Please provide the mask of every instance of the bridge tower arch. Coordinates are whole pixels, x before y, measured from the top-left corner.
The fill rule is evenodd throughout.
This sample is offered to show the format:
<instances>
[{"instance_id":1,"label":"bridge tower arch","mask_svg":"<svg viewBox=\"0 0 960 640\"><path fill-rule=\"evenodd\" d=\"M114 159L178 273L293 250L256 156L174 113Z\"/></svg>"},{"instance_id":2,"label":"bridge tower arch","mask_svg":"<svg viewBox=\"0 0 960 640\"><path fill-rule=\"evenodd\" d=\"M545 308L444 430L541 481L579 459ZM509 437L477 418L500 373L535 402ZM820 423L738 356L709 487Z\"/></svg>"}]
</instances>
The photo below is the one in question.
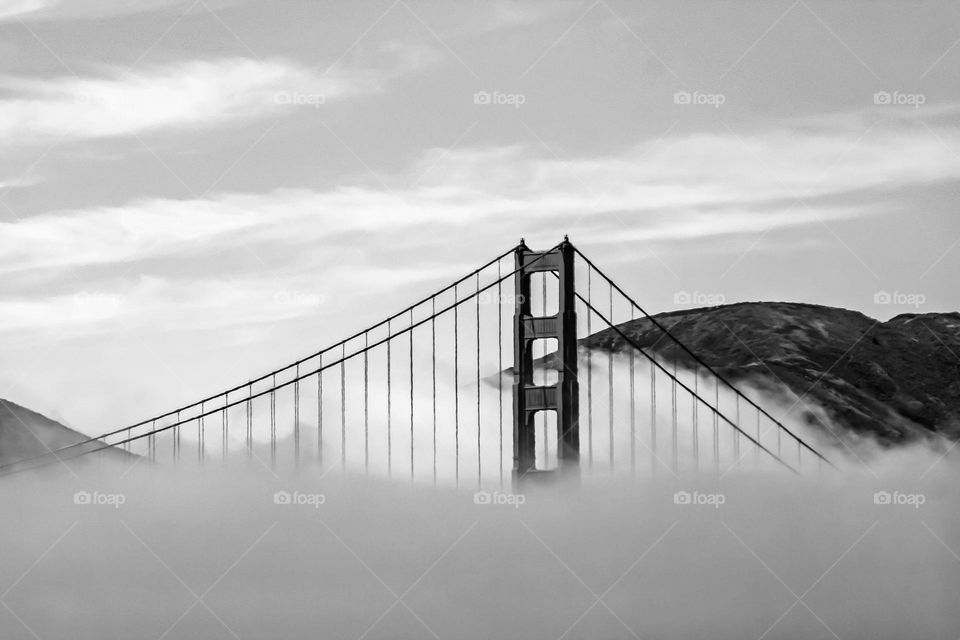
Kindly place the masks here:
<instances>
[{"instance_id":1,"label":"bridge tower arch","mask_svg":"<svg viewBox=\"0 0 960 640\"><path fill-rule=\"evenodd\" d=\"M522 240L516 250L514 337L513 429L514 445L513 483L515 488L560 474L565 478L579 476L579 393L577 355L577 329L575 281L575 249L565 236L563 243L548 252L532 252ZM557 468L553 470L537 469L535 416L544 410L556 413L557 437ZM559 304L556 315L533 316L531 301L531 278L534 273L556 274ZM533 378L534 368L533 348L536 340L555 339L558 345L552 361L543 364L557 370L557 382L550 385L536 385Z\"/></svg>"}]
</instances>

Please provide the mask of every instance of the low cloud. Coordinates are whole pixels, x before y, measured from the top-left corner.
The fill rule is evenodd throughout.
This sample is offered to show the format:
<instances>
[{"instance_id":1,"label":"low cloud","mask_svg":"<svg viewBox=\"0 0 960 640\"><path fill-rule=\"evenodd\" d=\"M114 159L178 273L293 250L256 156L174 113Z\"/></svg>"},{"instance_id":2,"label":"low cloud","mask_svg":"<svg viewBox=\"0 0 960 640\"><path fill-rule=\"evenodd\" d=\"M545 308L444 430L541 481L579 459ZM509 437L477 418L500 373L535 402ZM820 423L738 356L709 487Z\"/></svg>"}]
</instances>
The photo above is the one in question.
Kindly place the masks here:
<instances>
[{"instance_id":1,"label":"low cloud","mask_svg":"<svg viewBox=\"0 0 960 640\"><path fill-rule=\"evenodd\" d=\"M0 505L19 519L1 535L0 556L19 579L4 599L12 612L1 623L8 636L25 635L27 626L39 637L98 637L107 619L115 635L128 638L175 636L303 637L315 632L319 619L327 632L350 637L388 635L399 638L448 637L706 637L724 639L775 637L952 637L960 618L956 605L956 466L943 464L921 483L922 461L871 477L852 474L810 482L778 474L739 474L719 483L708 479L618 481L587 475L578 490L525 494L522 506L476 499L473 486L460 491L403 486L315 472L310 466L272 478L257 462L248 470L148 468L143 462L132 471L83 469L76 479L64 473L46 479L21 476L7 480L0 490ZM924 496L922 507L875 500L884 494ZM492 484L489 494L510 497L509 489ZM718 497L719 508L697 501L696 496ZM922 584L923 598L903 597ZM695 498L686 503L676 498L683 491Z\"/></svg>"}]
</instances>

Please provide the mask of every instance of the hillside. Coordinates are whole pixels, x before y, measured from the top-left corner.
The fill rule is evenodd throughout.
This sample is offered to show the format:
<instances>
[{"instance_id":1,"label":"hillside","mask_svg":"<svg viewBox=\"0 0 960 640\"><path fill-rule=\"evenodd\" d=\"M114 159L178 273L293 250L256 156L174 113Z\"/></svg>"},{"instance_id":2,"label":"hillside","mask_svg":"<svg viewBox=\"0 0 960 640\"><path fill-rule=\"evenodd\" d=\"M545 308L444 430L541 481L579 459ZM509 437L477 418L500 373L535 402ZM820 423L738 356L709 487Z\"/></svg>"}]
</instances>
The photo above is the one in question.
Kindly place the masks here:
<instances>
[{"instance_id":1,"label":"hillside","mask_svg":"<svg viewBox=\"0 0 960 640\"><path fill-rule=\"evenodd\" d=\"M829 307L791 303L746 303L661 314L655 318L696 354L733 381L742 380L787 396L790 403L802 396L808 405L824 407L838 424L859 434L873 434L883 444L896 444L940 432L954 439L960 436L960 313L905 314L883 323L856 312ZM671 359L674 354L672 342L646 318L619 325L622 331L642 346ZM585 347L621 351L626 342L610 328L581 341ZM683 366L694 364L679 348L676 355ZM813 424L817 419L800 404L804 416Z\"/></svg>"},{"instance_id":2,"label":"hillside","mask_svg":"<svg viewBox=\"0 0 960 640\"><path fill-rule=\"evenodd\" d=\"M87 440L87 436L40 414L10 401L0 399L0 465L6 465L21 460L43 455L63 447ZM77 447L62 455L63 459L75 458L84 452L103 445L96 441L81 447ZM118 460L133 459L133 455L117 448L108 448L103 454Z\"/></svg>"}]
</instances>

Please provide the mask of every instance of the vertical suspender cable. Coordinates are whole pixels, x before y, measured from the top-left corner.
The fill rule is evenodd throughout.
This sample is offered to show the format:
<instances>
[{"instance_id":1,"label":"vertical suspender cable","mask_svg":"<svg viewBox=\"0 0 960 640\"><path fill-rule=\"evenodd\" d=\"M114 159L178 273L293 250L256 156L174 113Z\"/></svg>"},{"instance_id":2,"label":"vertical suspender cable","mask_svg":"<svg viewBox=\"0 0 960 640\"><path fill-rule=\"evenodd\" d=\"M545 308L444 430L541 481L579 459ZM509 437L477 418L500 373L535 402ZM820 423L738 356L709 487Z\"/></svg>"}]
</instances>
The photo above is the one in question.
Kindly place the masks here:
<instances>
[{"instance_id":1,"label":"vertical suspender cable","mask_svg":"<svg viewBox=\"0 0 960 640\"><path fill-rule=\"evenodd\" d=\"M346 468L346 381L345 377L346 355L346 343L342 344L342 353L340 365L340 370L341 410L341 466L344 471Z\"/></svg>"},{"instance_id":2,"label":"vertical suspender cable","mask_svg":"<svg viewBox=\"0 0 960 640\"><path fill-rule=\"evenodd\" d=\"M415 477L414 423L415 421L414 406L414 330L413 332L414 318L413 309L410 310L410 329L408 334L409 342L409 367L410 389L410 472L411 482Z\"/></svg>"},{"instance_id":3,"label":"vertical suspender cable","mask_svg":"<svg viewBox=\"0 0 960 640\"><path fill-rule=\"evenodd\" d=\"M299 468L300 460L300 366L298 362L295 368L294 399L294 466Z\"/></svg>"},{"instance_id":4,"label":"vertical suspender cable","mask_svg":"<svg viewBox=\"0 0 960 640\"><path fill-rule=\"evenodd\" d=\"M477 408L476 412L477 420L477 453L478 489L482 487L481 429L481 347L480 324L481 320L480 309L480 276L478 271L476 278L476 298L475 302L476 310L476 353L477 361L476 372L477 394L476 398L477 402Z\"/></svg>"},{"instance_id":5,"label":"vertical suspender cable","mask_svg":"<svg viewBox=\"0 0 960 640\"><path fill-rule=\"evenodd\" d=\"M782 430L778 427L776 428L777 438L777 454L778 458L782 456L782 445L781 441L782 437Z\"/></svg>"},{"instance_id":6,"label":"vertical suspender cable","mask_svg":"<svg viewBox=\"0 0 960 640\"><path fill-rule=\"evenodd\" d=\"M632 346L628 345L629 351L629 367L630 403L630 452L631 476L635 478L636 474L636 408L635 367L635 350ZM635 318L635 312L631 304L630 309L630 318L632 322Z\"/></svg>"},{"instance_id":7,"label":"vertical suspender cable","mask_svg":"<svg viewBox=\"0 0 960 640\"><path fill-rule=\"evenodd\" d=\"M658 461L657 448L657 399L656 376L657 368L653 359L656 356L651 352L650 365L651 403L650 450L650 454L651 473L655 476L657 472Z\"/></svg>"},{"instance_id":8,"label":"vertical suspender cable","mask_svg":"<svg viewBox=\"0 0 960 640\"><path fill-rule=\"evenodd\" d=\"M459 488L459 385L458 381L459 375L458 369L459 363L459 347L458 336L459 316L458 312L459 306L458 288L454 286L454 378L454 418L455 452L455 483Z\"/></svg>"},{"instance_id":9,"label":"vertical suspender cable","mask_svg":"<svg viewBox=\"0 0 960 640\"><path fill-rule=\"evenodd\" d=\"M693 408L693 424L692 435L693 453L694 469L695 473L699 471L699 432L698 428L700 395L699 394L699 366L695 364L694 373L694 392L692 400Z\"/></svg>"},{"instance_id":10,"label":"vertical suspender cable","mask_svg":"<svg viewBox=\"0 0 960 640\"><path fill-rule=\"evenodd\" d=\"M756 412L757 416L756 423L756 441L758 444L755 448L755 458L759 461L761 457L761 450L759 444L761 441L761 413L759 407Z\"/></svg>"},{"instance_id":11,"label":"vertical suspender cable","mask_svg":"<svg viewBox=\"0 0 960 640\"><path fill-rule=\"evenodd\" d=\"M734 393L735 397L736 405L735 419L738 429L735 429L733 435L733 440L734 464L738 464L740 460L740 429L742 429L741 419L740 396Z\"/></svg>"},{"instance_id":12,"label":"vertical suspender cable","mask_svg":"<svg viewBox=\"0 0 960 640\"><path fill-rule=\"evenodd\" d=\"M387 414L386 418L387 436L387 465L388 477L392 477L392 319L387 319L387 326L386 358L387 390Z\"/></svg>"},{"instance_id":13,"label":"vertical suspender cable","mask_svg":"<svg viewBox=\"0 0 960 640\"><path fill-rule=\"evenodd\" d=\"M198 434L197 452L198 456L198 462L203 465L204 457L204 444L205 422L205 403L201 401L200 415L197 422Z\"/></svg>"},{"instance_id":14,"label":"vertical suspender cable","mask_svg":"<svg viewBox=\"0 0 960 640\"><path fill-rule=\"evenodd\" d=\"M276 377L275 373L272 377L272 387L270 393L270 435L271 457L271 468L276 468Z\"/></svg>"},{"instance_id":15,"label":"vertical suspender cable","mask_svg":"<svg viewBox=\"0 0 960 640\"><path fill-rule=\"evenodd\" d=\"M499 461L498 465L500 487L502 490L504 482L503 461L503 354L502 331L503 321L502 272L501 261L497 261L497 268L498 273L497 292L498 346L498 418L499 440Z\"/></svg>"},{"instance_id":16,"label":"vertical suspender cable","mask_svg":"<svg viewBox=\"0 0 960 640\"><path fill-rule=\"evenodd\" d=\"M228 454L229 422L228 410L229 402L229 393L224 393L224 407L222 413L222 461L226 461Z\"/></svg>"},{"instance_id":17,"label":"vertical suspender cable","mask_svg":"<svg viewBox=\"0 0 960 640\"><path fill-rule=\"evenodd\" d=\"M388 477L392 478L392 336L391 319L387 320L387 341L386 345L387 349L387 421L387 463Z\"/></svg>"},{"instance_id":18,"label":"vertical suspender cable","mask_svg":"<svg viewBox=\"0 0 960 640\"><path fill-rule=\"evenodd\" d=\"M677 354L677 350L674 344L672 350L673 368L673 373L671 381L672 385L672 446L673 466L674 474L679 472L678 428L677 386L677 375L678 371Z\"/></svg>"},{"instance_id":19,"label":"vertical suspender cable","mask_svg":"<svg viewBox=\"0 0 960 640\"><path fill-rule=\"evenodd\" d=\"M317 380L317 425L317 445L318 467L323 467L323 379L323 361L322 353L318 367Z\"/></svg>"},{"instance_id":20,"label":"vertical suspender cable","mask_svg":"<svg viewBox=\"0 0 960 640\"><path fill-rule=\"evenodd\" d=\"M364 467L365 473L369 473L369 411L368 407L369 393L369 360L367 348L369 347L369 334L364 334L365 345L363 365L364 369L363 378L363 393L364 415Z\"/></svg>"},{"instance_id":21,"label":"vertical suspender cable","mask_svg":"<svg viewBox=\"0 0 960 640\"><path fill-rule=\"evenodd\" d=\"M246 444L248 461L252 456L252 392L252 382L248 384L248 398L246 404Z\"/></svg>"},{"instance_id":22,"label":"vertical suspender cable","mask_svg":"<svg viewBox=\"0 0 960 640\"><path fill-rule=\"evenodd\" d=\"M608 402L609 458L610 472L614 473L615 463L614 437L614 351L612 345L608 355ZM609 290L609 319L612 324L614 321L613 287L610 283Z\"/></svg>"},{"instance_id":23,"label":"vertical suspender cable","mask_svg":"<svg viewBox=\"0 0 960 640\"><path fill-rule=\"evenodd\" d=\"M432 308L431 315L431 341L432 397L432 445L433 467L433 481L435 486L437 482L437 403L436 380L436 300L434 297L431 301Z\"/></svg>"},{"instance_id":24,"label":"vertical suspender cable","mask_svg":"<svg viewBox=\"0 0 960 640\"><path fill-rule=\"evenodd\" d=\"M713 415L713 459L715 472L719 473L720 469L719 420L718 413L720 409L720 396L719 379L714 375L715 387L715 406L716 410Z\"/></svg>"},{"instance_id":25,"label":"vertical suspender cable","mask_svg":"<svg viewBox=\"0 0 960 640\"><path fill-rule=\"evenodd\" d=\"M588 439L588 469L592 471L593 463L593 437L592 424L593 410L592 387L592 349L588 349L586 354L587 376L587 419ZM592 269L588 264L587 273L587 295L588 305L592 306ZM587 333L588 337L592 335L592 313L591 308L587 308L586 315Z\"/></svg>"}]
</instances>

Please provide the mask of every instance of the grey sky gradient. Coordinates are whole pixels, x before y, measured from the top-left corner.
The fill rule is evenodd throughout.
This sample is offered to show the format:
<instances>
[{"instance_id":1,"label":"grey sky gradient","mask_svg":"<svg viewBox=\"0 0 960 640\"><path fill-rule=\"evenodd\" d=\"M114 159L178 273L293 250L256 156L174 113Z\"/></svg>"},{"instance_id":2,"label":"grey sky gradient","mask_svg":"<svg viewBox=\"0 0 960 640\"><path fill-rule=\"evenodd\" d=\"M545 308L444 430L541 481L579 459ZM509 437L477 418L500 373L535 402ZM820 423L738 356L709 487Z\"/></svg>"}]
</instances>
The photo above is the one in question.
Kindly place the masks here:
<instances>
[{"instance_id":1,"label":"grey sky gradient","mask_svg":"<svg viewBox=\"0 0 960 640\"><path fill-rule=\"evenodd\" d=\"M0 394L86 429L126 422L225 387L326 344L426 293L526 237L532 246L553 245L564 232L652 311L673 310L677 291L722 295L726 301L791 300L842 306L884 319L915 307L874 304L878 291L922 295L924 311L960 309L954 275L960 265L960 220L955 207L960 179L960 8L949 2L418 2L404 0L362 3L151 1L122 9L104 0L0 0L0 336L5 346L0 369ZM277 304L278 294L292 292L324 304ZM476 104L479 92L489 92L492 104Z\"/></svg>"}]
</instances>

